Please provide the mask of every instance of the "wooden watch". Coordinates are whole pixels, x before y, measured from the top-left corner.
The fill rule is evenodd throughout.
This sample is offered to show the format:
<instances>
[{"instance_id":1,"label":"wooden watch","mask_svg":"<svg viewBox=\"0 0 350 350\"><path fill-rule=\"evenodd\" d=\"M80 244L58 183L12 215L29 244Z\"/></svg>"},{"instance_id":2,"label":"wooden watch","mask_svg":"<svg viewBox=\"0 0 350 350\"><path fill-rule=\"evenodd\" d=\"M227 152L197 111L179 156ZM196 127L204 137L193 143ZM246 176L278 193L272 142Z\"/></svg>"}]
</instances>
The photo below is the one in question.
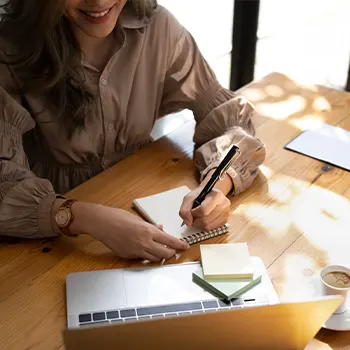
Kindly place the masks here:
<instances>
[{"instance_id":1,"label":"wooden watch","mask_svg":"<svg viewBox=\"0 0 350 350\"><path fill-rule=\"evenodd\" d=\"M71 206L77 201L73 199L69 199L62 203L60 207L59 207L55 216L55 220L57 225L62 233L67 236L71 237L74 236L78 236L76 235L71 233L69 229L70 224L71 224L74 219L74 217L71 210Z\"/></svg>"}]
</instances>

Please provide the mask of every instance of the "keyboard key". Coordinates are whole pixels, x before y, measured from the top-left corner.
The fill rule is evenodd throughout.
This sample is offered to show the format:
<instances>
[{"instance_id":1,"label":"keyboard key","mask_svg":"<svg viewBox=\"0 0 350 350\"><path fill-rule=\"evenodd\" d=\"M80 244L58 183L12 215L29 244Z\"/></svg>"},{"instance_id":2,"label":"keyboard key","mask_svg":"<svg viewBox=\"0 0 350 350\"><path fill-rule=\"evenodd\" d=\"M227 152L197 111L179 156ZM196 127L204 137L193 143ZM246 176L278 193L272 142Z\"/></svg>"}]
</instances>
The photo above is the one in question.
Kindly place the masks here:
<instances>
[{"instance_id":1,"label":"keyboard key","mask_svg":"<svg viewBox=\"0 0 350 350\"><path fill-rule=\"evenodd\" d=\"M90 322L92 319L91 314L83 314L79 315L79 322L81 323L86 322Z\"/></svg>"},{"instance_id":2,"label":"keyboard key","mask_svg":"<svg viewBox=\"0 0 350 350\"><path fill-rule=\"evenodd\" d=\"M152 319L163 318L164 318L164 315L160 314L161 315L154 315L153 314Z\"/></svg>"},{"instance_id":3,"label":"keyboard key","mask_svg":"<svg viewBox=\"0 0 350 350\"><path fill-rule=\"evenodd\" d=\"M218 303L219 303L219 307L224 307L222 308L228 307L232 306L231 305L230 301L223 300L219 300Z\"/></svg>"},{"instance_id":4,"label":"keyboard key","mask_svg":"<svg viewBox=\"0 0 350 350\"><path fill-rule=\"evenodd\" d=\"M256 300L253 298L247 298L249 299L244 299L244 303L255 303Z\"/></svg>"},{"instance_id":5,"label":"keyboard key","mask_svg":"<svg viewBox=\"0 0 350 350\"><path fill-rule=\"evenodd\" d=\"M198 311L192 311L192 314L201 314L205 311L201 310L196 310Z\"/></svg>"},{"instance_id":6,"label":"keyboard key","mask_svg":"<svg viewBox=\"0 0 350 350\"><path fill-rule=\"evenodd\" d=\"M256 302L255 299L244 299L244 307L247 307L256 306Z\"/></svg>"},{"instance_id":7,"label":"keyboard key","mask_svg":"<svg viewBox=\"0 0 350 350\"><path fill-rule=\"evenodd\" d=\"M171 314L166 314L165 317L175 317L178 315L175 313L169 313Z\"/></svg>"},{"instance_id":8,"label":"keyboard key","mask_svg":"<svg viewBox=\"0 0 350 350\"><path fill-rule=\"evenodd\" d=\"M124 318L127 317L132 317L136 316L136 314L135 309L130 309L126 310L121 310L120 312L120 316Z\"/></svg>"},{"instance_id":9,"label":"keyboard key","mask_svg":"<svg viewBox=\"0 0 350 350\"><path fill-rule=\"evenodd\" d=\"M219 311L216 309L207 309L206 308L205 313L214 312Z\"/></svg>"},{"instance_id":10,"label":"keyboard key","mask_svg":"<svg viewBox=\"0 0 350 350\"><path fill-rule=\"evenodd\" d=\"M180 316L187 315L191 315L191 313L189 312L179 312L178 316L179 315Z\"/></svg>"},{"instance_id":11,"label":"keyboard key","mask_svg":"<svg viewBox=\"0 0 350 350\"><path fill-rule=\"evenodd\" d=\"M236 307L241 306L243 306L243 300L241 298L238 298L231 300L231 305Z\"/></svg>"},{"instance_id":12,"label":"keyboard key","mask_svg":"<svg viewBox=\"0 0 350 350\"><path fill-rule=\"evenodd\" d=\"M93 322L80 324L80 327L93 327L106 325L111 323L108 321L101 321L99 322Z\"/></svg>"},{"instance_id":13,"label":"keyboard key","mask_svg":"<svg viewBox=\"0 0 350 350\"><path fill-rule=\"evenodd\" d=\"M204 301L202 302L203 306L205 309L216 308L218 307L218 304L216 300L212 301Z\"/></svg>"},{"instance_id":14,"label":"keyboard key","mask_svg":"<svg viewBox=\"0 0 350 350\"><path fill-rule=\"evenodd\" d=\"M93 315L93 319L94 321L98 321L105 320L105 312L101 312L97 313L94 313Z\"/></svg>"},{"instance_id":15,"label":"keyboard key","mask_svg":"<svg viewBox=\"0 0 350 350\"><path fill-rule=\"evenodd\" d=\"M177 304L160 306L150 307L146 307L137 309L137 312L138 316L150 315L168 313L185 311L189 311L202 309L202 306L200 302L192 302L194 303Z\"/></svg>"},{"instance_id":16,"label":"keyboard key","mask_svg":"<svg viewBox=\"0 0 350 350\"><path fill-rule=\"evenodd\" d=\"M124 322L130 322L135 321L138 319L135 317L131 317L133 318L126 318L125 317Z\"/></svg>"},{"instance_id":17,"label":"keyboard key","mask_svg":"<svg viewBox=\"0 0 350 350\"><path fill-rule=\"evenodd\" d=\"M110 311L108 312L107 313L107 319L116 319L120 317L119 315L119 311Z\"/></svg>"}]
</instances>

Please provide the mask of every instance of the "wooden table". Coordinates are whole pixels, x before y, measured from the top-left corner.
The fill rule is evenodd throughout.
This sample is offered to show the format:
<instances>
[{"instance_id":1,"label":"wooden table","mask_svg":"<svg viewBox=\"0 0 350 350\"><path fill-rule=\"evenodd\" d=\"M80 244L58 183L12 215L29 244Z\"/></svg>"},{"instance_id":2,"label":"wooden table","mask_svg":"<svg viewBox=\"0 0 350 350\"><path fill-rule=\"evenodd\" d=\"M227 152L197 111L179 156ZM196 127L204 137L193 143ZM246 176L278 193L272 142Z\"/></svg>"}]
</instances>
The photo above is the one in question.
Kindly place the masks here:
<instances>
[{"instance_id":1,"label":"wooden table","mask_svg":"<svg viewBox=\"0 0 350 350\"><path fill-rule=\"evenodd\" d=\"M319 86L302 86L283 75L274 73L243 88L240 92L252 101L261 115L255 122L258 137L266 143L267 158L258 177L250 189L232 199L231 234L211 240L214 242L248 242L251 254L262 258L282 301L308 294L308 280L322 267L333 262L350 263L350 204L350 173L283 149L284 145L304 129L320 120L350 130L350 94ZM0 349L46 349L63 349L62 331L66 325L65 276L71 272L134 266L140 263L116 259L108 249L87 236L76 239L64 238L0 245ZM67 194L77 199L131 210L131 203L134 198L148 195L181 185L196 186L196 178L192 160L194 123L191 121L108 170ZM322 329L309 347L313 349L347 349L350 343L350 332L335 332ZM199 245L195 245L181 257L180 262L199 260Z\"/></svg>"}]
</instances>

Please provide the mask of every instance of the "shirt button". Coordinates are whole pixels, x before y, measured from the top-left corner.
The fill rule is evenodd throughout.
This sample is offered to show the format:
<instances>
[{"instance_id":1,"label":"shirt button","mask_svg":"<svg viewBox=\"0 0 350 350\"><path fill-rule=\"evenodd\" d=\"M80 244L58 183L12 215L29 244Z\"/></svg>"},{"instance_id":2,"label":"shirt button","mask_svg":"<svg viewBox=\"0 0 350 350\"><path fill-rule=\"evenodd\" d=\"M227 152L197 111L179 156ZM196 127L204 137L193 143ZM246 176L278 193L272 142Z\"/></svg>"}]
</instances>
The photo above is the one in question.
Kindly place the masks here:
<instances>
[{"instance_id":1,"label":"shirt button","mask_svg":"<svg viewBox=\"0 0 350 350\"><path fill-rule=\"evenodd\" d=\"M109 124L107 127L108 131L112 131L113 129L113 124Z\"/></svg>"},{"instance_id":2,"label":"shirt button","mask_svg":"<svg viewBox=\"0 0 350 350\"><path fill-rule=\"evenodd\" d=\"M107 79L105 78L101 78L100 82L102 86L108 85L107 84Z\"/></svg>"}]
</instances>

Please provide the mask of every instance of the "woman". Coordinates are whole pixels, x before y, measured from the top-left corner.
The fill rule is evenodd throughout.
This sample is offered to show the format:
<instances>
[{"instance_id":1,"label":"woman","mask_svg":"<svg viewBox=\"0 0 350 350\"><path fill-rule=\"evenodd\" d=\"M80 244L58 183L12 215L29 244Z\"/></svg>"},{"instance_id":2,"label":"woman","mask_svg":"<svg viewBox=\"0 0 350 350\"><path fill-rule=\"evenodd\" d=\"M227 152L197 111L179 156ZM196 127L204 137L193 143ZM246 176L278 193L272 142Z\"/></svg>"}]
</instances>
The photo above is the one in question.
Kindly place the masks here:
<instances>
[{"instance_id":1,"label":"woman","mask_svg":"<svg viewBox=\"0 0 350 350\"><path fill-rule=\"evenodd\" d=\"M129 1L125 0L7 0L0 26L1 63L0 68L0 235L34 238L68 235L88 234L101 241L119 256L127 258L143 258L152 261L171 257L176 250L187 249L187 245L124 210L86 203L67 201L60 195L131 154L150 141L150 132L158 117L186 108L193 110L197 124L194 137L196 165L201 174L201 184L185 198L179 214L187 225L207 229L219 227L228 220L230 202L226 195L241 192L251 185L265 156L263 144L255 137L251 118L255 111L248 102L220 86L208 65L201 55L192 37L169 12L152 0ZM239 144L242 154L223 180L219 182L201 206L191 211L192 203L212 172L232 143Z\"/></svg>"}]
</instances>

